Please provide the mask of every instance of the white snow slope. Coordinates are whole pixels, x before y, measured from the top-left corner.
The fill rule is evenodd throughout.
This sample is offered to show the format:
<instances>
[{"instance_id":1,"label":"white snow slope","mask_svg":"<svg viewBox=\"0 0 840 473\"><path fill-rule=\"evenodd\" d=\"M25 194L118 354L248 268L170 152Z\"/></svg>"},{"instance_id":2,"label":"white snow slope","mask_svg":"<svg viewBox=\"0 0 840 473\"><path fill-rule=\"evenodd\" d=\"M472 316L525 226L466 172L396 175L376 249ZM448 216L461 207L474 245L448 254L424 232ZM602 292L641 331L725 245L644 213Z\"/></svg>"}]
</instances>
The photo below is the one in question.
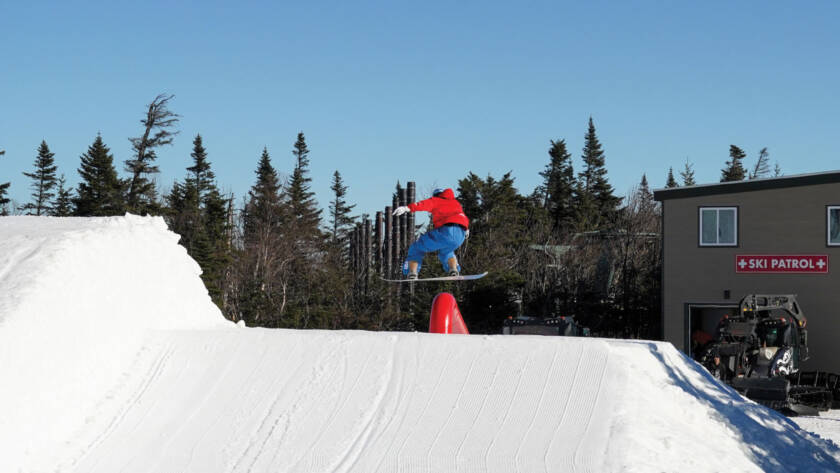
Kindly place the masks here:
<instances>
[{"instance_id":1,"label":"white snow slope","mask_svg":"<svg viewBox=\"0 0 840 473\"><path fill-rule=\"evenodd\" d=\"M840 450L833 442L816 437L782 416L741 398L666 343L551 337L271 330L240 327L226 322L210 301L199 277L199 270L160 218L125 217L97 219L0 217L0 472L355 472L740 471L840 471Z\"/></svg>"}]
</instances>

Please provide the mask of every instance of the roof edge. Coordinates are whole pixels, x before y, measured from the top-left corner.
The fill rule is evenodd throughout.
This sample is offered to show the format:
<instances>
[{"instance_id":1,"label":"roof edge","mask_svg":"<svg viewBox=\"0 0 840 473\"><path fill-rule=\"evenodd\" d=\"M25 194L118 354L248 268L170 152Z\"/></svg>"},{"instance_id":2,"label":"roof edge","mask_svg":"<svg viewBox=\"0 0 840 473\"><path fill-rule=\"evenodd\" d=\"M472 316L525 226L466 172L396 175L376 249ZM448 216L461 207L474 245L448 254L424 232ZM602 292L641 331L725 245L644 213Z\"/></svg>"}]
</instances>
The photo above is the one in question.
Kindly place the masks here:
<instances>
[{"instance_id":1,"label":"roof edge","mask_svg":"<svg viewBox=\"0 0 840 473\"><path fill-rule=\"evenodd\" d=\"M840 183L840 170L815 173L803 174L780 177L698 185L686 187L663 188L654 190L654 200L659 201L673 199L745 192L783 188L834 183Z\"/></svg>"}]
</instances>

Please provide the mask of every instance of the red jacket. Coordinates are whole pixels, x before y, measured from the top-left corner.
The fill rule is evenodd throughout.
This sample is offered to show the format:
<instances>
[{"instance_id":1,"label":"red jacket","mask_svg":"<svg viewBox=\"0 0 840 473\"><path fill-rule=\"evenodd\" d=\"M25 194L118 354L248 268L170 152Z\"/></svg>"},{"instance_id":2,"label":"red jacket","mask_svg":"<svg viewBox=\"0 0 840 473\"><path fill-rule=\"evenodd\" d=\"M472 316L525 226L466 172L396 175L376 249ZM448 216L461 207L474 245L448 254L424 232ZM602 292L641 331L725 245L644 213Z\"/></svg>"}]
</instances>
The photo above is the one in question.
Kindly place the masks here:
<instances>
[{"instance_id":1,"label":"red jacket","mask_svg":"<svg viewBox=\"0 0 840 473\"><path fill-rule=\"evenodd\" d=\"M438 228L448 223L452 223L462 225L466 230L469 226L469 220L464 213L461 205L456 199L452 189L448 188L437 196L414 203L408 204L408 208L413 212L420 211L426 211L432 213L432 223L434 228Z\"/></svg>"}]
</instances>

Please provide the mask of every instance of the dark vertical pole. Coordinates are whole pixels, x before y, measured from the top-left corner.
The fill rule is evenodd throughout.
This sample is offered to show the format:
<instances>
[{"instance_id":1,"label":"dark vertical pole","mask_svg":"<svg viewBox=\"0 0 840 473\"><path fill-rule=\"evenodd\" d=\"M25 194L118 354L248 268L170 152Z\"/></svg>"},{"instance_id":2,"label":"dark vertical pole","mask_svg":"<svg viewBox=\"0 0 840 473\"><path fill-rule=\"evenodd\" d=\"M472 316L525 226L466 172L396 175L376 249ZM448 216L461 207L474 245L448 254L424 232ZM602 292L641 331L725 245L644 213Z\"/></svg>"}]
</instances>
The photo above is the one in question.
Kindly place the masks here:
<instances>
[{"instance_id":1,"label":"dark vertical pole","mask_svg":"<svg viewBox=\"0 0 840 473\"><path fill-rule=\"evenodd\" d=\"M392 269L393 273L397 274L402 264L400 251L401 251L400 243L401 239L400 228L400 221L401 217L393 218L392 227ZM395 209L400 205L398 197L395 195L392 201L393 206Z\"/></svg>"},{"instance_id":2,"label":"dark vertical pole","mask_svg":"<svg viewBox=\"0 0 840 473\"><path fill-rule=\"evenodd\" d=\"M364 221L363 234L363 245L364 253L363 258L364 266L363 270L364 278L364 290L365 294L368 294L370 279L370 270L372 266L371 261L372 252L371 251L371 221L367 217Z\"/></svg>"},{"instance_id":3,"label":"dark vertical pole","mask_svg":"<svg viewBox=\"0 0 840 473\"><path fill-rule=\"evenodd\" d=\"M347 236L348 239L346 249L345 247L346 255L346 260L352 273L353 269L353 246L352 231Z\"/></svg>"},{"instance_id":4,"label":"dark vertical pole","mask_svg":"<svg viewBox=\"0 0 840 473\"><path fill-rule=\"evenodd\" d=\"M408 215L408 221L407 228L408 226L407 245L411 246L410 245L414 242L415 230L415 216L413 212ZM416 186L414 181L409 181L407 184L407 204L414 203L416 198Z\"/></svg>"},{"instance_id":5,"label":"dark vertical pole","mask_svg":"<svg viewBox=\"0 0 840 473\"><path fill-rule=\"evenodd\" d=\"M392 246L393 221L392 212L392 207L386 205L385 210L385 224L383 240L383 260L384 274L387 278L391 278L392 274L392 265L393 261Z\"/></svg>"},{"instance_id":6,"label":"dark vertical pole","mask_svg":"<svg viewBox=\"0 0 840 473\"><path fill-rule=\"evenodd\" d=\"M406 231L404 237L404 244L406 255L410 246L414 241L415 233L415 216L413 212L406 214ZM415 202L416 187L414 181L407 181L406 200L405 205ZM414 313L414 284L410 284L410 293L412 297L409 298L409 312Z\"/></svg>"},{"instance_id":7,"label":"dark vertical pole","mask_svg":"<svg viewBox=\"0 0 840 473\"><path fill-rule=\"evenodd\" d=\"M383 271L382 256L383 258L382 249L382 236L383 212L379 211L375 215L375 224L373 239L374 264L378 275L382 277L384 273Z\"/></svg>"},{"instance_id":8,"label":"dark vertical pole","mask_svg":"<svg viewBox=\"0 0 840 473\"><path fill-rule=\"evenodd\" d=\"M407 242L409 237L408 224L408 214L403 214L400 218L400 239L399 239L401 259L404 259L407 252ZM399 188L399 201L401 206L407 205L407 193L405 188Z\"/></svg>"},{"instance_id":9,"label":"dark vertical pole","mask_svg":"<svg viewBox=\"0 0 840 473\"><path fill-rule=\"evenodd\" d=\"M351 262L352 271L353 277L353 286L354 296L356 293L356 279L358 275L358 267L357 250L358 246L357 241L357 229L358 228L354 227L351 233L350 240Z\"/></svg>"},{"instance_id":10,"label":"dark vertical pole","mask_svg":"<svg viewBox=\"0 0 840 473\"><path fill-rule=\"evenodd\" d=\"M393 257L392 270L394 276L398 275L402 264L400 241L401 243L400 222L403 217L397 217L393 219L392 254ZM397 312L399 312L399 304L401 289L399 284L395 289L397 304ZM400 204L398 194L393 196L392 203L394 208L397 208Z\"/></svg>"}]
</instances>

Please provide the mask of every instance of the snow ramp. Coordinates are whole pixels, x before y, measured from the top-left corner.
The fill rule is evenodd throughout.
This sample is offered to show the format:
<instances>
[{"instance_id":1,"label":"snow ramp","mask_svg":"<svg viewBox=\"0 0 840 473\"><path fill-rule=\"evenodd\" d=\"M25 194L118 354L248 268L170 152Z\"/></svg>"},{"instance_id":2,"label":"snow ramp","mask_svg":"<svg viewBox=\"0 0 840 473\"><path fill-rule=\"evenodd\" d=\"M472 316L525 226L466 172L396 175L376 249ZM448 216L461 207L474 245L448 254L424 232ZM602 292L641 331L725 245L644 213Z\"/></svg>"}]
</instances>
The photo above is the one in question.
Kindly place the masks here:
<instances>
[{"instance_id":1,"label":"snow ramp","mask_svg":"<svg viewBox=\"0 0 840 473\"><path fill-rule=\"evenodd\" d=\"M197 269L159 219L129 217L108 219L0 218L0 472L468 472L741 471L840 471L840 451L837 446L802 430L784 417L740 397L666 343L555 337L272 330L234 326L223 320L200 283Z\"/></svg>"}]
</instances>

